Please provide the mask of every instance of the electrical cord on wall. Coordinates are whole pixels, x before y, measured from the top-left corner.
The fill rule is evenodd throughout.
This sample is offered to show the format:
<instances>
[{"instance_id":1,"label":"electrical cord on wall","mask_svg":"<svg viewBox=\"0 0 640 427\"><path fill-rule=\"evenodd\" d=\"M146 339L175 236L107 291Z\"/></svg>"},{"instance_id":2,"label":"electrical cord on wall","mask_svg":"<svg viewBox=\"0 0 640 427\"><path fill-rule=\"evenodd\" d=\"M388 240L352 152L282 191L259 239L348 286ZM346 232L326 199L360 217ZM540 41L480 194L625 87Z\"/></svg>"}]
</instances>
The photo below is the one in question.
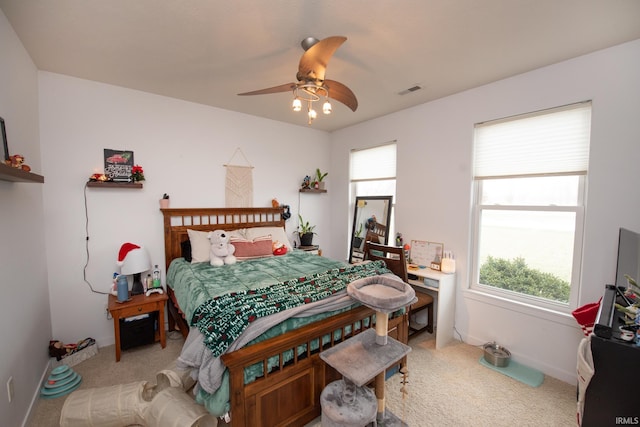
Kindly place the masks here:
<instances>
[{"instance_id":1,"label":"electrical cord on wall","mask_svg":"<svg viewBox=\"0 0 640 427\"><path fill-rule=\"evenodd\" d=\"M105 292L99 291L94 290L92 285L87 279L87 275L86 273L90 258L89 245L89 220L88 215L87 192L87 185L85 182L84 191L84 198L85 220L85 233L86 237L85 240L86 262L83 269L83 280L88 286L91 292L99 294L106 295L110 294L109 292Z\"/></svg>"}]
</instances>

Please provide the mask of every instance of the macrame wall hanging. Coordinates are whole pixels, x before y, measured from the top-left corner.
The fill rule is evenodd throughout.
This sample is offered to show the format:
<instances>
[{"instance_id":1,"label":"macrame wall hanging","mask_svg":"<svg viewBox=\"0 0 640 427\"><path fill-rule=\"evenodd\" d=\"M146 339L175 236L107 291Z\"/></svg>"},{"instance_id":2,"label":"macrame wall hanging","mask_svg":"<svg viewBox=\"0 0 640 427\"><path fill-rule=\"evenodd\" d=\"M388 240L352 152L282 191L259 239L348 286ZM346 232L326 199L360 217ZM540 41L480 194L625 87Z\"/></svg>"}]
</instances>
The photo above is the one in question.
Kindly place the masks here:
<instances>
[{"instance_id":1,"label":"macrame wall hanging","mask_svg":"<svg viewBox=\"0 0 640 427\"><path fill-rule=\"evenodd\" d=\"M226 167L225 200L225 207L253 207L253 188L252 171L253 167L248 160L240 148L236 148L228 163L223 165ZM239 153L248 165L235 165L231 164L234 158Z\"/></svg>"}]
</instances>

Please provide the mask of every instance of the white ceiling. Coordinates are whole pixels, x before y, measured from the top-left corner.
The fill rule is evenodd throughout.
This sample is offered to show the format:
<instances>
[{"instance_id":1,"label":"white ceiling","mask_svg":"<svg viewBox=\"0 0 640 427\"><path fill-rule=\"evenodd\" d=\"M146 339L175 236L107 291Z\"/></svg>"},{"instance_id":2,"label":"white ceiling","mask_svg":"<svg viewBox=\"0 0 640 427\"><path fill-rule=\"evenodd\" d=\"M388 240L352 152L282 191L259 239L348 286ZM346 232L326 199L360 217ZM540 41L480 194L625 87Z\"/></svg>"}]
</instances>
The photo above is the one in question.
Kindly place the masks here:
<instances>
[{"instance_id":1,"label":"white ceiling","mask_svg":"<svg viewBox=\"0 0 640 427\"><path fill-rule=\"evenodd\" d=\"M38 69L116 85L295 124L307 127L305 114L291 112L291 93L241 97L236 94L296 81L298 62L303 52L300 43L304 37L313 36L319 39L335 35L348 37L328 64L326 78L339 81L351 88L358 98L359 106L355 113L335 101L332 116L319 115L311 127L331 131L468 89L597 50L640 38L640 0L230 0L0 0L0 6L32 58ZM421 90L404 95L398 93L417 84Z\"/></svg>"}]
</instances>

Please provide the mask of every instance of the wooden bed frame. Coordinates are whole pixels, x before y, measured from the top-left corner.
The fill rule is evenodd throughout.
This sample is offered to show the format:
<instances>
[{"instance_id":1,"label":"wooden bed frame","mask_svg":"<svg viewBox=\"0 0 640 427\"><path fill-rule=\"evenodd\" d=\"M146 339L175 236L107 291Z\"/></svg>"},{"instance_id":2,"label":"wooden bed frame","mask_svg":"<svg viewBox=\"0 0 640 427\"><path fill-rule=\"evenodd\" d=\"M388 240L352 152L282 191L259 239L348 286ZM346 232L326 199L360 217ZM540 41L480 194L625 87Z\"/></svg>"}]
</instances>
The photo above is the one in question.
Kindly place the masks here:
<instances>
[{"instance_id":1,"label":"wooden bed frame","mask_svg":"<svg viewBox=\"0 0 640 427\"><path fill-rule=\"evenodd\" d=\"M348 338L374 325L372 317L374 313L371 309L361 306L354 309L250 346L223 355L222 359L230 374L230 396L232 427L301 426L321 415L320 394L327 383L340 378L339 374L320 359L319 353L339 343L332 332L341 331L340 337ZM161 210L164 217L165 258L167 270L172 259L181 257L181 243L188 240L187 229L202 231L221 229L228 231L236 229L263 226L284 227L283 210L278 208L171 208ZM175 330L176 324L184 336L188 335L189 327L183 316L174 294L168 283L167 290L169 297L169 330ZM389 335L404 343L408 343L408 314L389 319ZM250 384L244 385L244 368L260 362L267 373ZM293 360L285 363L284 353L305 344L307 351L300 355L295 355ZM311 351L312 343L319 343L322 338L331 335L330 341L318 351ZM280 366L268 373L267 362L272 357L278 357Z\"/></svg>"}]
</instances>

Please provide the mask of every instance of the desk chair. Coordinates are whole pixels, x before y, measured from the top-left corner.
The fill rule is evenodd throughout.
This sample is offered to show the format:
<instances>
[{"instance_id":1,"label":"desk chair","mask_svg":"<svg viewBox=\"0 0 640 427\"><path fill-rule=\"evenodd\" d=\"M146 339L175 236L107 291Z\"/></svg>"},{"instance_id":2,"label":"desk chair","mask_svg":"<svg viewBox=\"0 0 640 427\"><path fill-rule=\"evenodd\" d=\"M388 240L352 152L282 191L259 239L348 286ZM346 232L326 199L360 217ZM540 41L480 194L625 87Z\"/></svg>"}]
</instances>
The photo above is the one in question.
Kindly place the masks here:
<instances>
[{"instance_id":1,"label":"desk chair","mask_svg":"<svg viewBox=\"0 0 640 427\"><path fill-rule=\"evenodd\" d=\"M383 260L386 264L387 268L399 277L408 284L408 277L407 266L404 249L401 247L389 246L366 241L364 247L364 260ZM409 325L409 338L425 329L430 333L433 333L433 321L434 301L432 296L426 293L416 290L416 296L419 301L409 306L409 317L423 310L427 309L428 323L427 327L416 328Z\"/></svg>"}]
</instances>

